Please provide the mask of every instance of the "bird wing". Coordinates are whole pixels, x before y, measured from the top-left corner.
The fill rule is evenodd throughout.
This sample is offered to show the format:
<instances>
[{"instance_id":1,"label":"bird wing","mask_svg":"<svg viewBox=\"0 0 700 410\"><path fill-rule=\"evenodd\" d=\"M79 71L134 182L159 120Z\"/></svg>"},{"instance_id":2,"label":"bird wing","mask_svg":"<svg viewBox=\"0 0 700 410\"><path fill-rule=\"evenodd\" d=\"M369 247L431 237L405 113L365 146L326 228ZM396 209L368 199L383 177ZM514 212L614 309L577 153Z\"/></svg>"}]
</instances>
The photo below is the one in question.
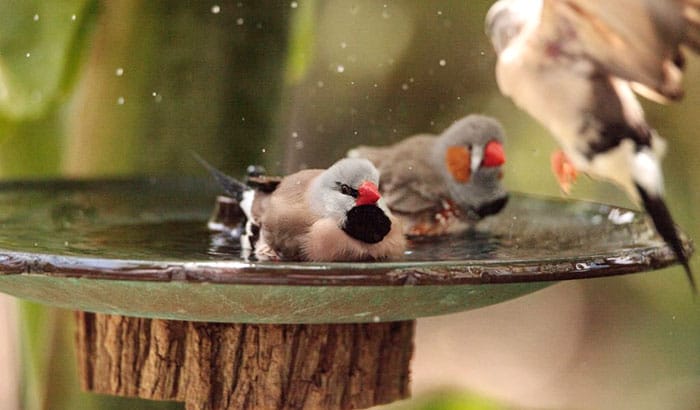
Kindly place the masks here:
<instances>
[{"instance_id":1,"label":"bird wing","mask_svg":"<svg viewBox=\"0 0 700 410\"><path fill-rule=\"evenodd\" d=\"M253 215L259 222L268 245L279 254L287 258L297 258L308 230L317 218L310 209L306 196L311 181L320 174L323 170L307 169L287 176L283 178L272 193L266 193L259 191L262 195L256 194L256 200L253 206Z\"/></svg>"},{"instance_id":2,"label":"bird wing","mask_svg":"<svg viewBox=\"0 0 700 410\"><path fill-rule=\"evenodd\" d=\"M442 177L432 166L430 157L434 142L434 135L423 134L408 138L393 145L385 147L359 147L354 150L354 155L369 159L376 166L380 173L380 191L390 209L398 212L415 213L439 206L441 199L447 195Z\"/></svg>"},{"instance_id":3,"label":"bird wing","mask_svg":"<svg viewBox=\"0 0 700 410\"><path fill-rule=\"evenodd\" d=\"M584 53L598 64L602 70L633 83L635 91L648 98L661 102L678 99L682 96L681 82L683 65L680 45L687 45L696 51L700 50L700 2L692 0L544 0L540 20L539 33L547 38L560 38L575 35L582 50L575 50Z\"/></svg>"}]
</instances>

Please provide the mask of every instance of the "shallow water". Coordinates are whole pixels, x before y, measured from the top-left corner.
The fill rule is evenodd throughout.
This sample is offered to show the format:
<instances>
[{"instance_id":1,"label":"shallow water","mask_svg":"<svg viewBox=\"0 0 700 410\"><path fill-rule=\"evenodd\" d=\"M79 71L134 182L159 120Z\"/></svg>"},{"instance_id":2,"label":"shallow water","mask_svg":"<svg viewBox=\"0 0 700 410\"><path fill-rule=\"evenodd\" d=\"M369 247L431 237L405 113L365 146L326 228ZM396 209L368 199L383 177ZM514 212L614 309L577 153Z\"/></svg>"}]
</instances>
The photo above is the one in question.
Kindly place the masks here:
<instances>
[{"instance_id":1,"label":"shallow water","mask_svg":"<svg viewBox=\"0 0 700 410\"><path fill-rule=\"evenodd\" d=\"M206 226L218 192L215 185L195 179L151 179L138 181L82 182L71 185L63 182L51 182L0 186L0 247L8 250L47 254L140 260L240 260L239 240L224 233L210 232ZM620 250L659 245L659 240L649 229L642 214L600 204L512 194L508 205L502 213L484 220L463 234L446 237L413 239L403 261L518 260L548 260L609 253Z\"/></svg>"}]
</instances>

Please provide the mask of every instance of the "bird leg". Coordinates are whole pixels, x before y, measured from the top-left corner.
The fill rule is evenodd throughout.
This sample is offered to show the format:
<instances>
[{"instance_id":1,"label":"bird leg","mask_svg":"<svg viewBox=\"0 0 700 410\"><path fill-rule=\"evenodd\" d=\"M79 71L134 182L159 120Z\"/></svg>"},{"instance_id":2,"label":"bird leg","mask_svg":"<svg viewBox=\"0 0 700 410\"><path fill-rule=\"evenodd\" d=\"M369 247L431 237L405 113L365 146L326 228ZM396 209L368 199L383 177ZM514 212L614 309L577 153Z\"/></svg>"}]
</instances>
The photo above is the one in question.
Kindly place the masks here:
<instances>
[{"instance_id":1,"label":"bird leg","mask_svg":"<svg viewBox=\"0 0 700 410\"><path fill-rule=\"evenodd\" d=\"M562 150L557 150L552 153L550 160L552 170L556 177L560 187L564 193L568 195L570 192L572 184L575 183L578 176L578 172Z\"/></svg>"}]
</instances>

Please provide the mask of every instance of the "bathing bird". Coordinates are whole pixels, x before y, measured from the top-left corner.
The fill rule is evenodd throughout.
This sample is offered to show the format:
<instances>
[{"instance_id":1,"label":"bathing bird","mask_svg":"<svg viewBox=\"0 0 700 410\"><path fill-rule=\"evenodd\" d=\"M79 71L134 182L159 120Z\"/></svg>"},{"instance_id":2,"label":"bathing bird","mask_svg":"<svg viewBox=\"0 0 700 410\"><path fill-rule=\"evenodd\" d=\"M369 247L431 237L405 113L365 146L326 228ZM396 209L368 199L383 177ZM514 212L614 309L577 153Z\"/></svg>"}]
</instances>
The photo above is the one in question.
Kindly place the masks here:
<instances>
[{"instance_id":1,"label":"bathing bird","mask_svg":"<svg viewBox=\"0 0 700 410\"><path fill-rule=\"evenodd\" d=\"M401 221L394 217L384 203L378 189L379 173L370 161L362 159L341 159L327 169L306 169L281 178L273 178L262 175L250 175L246 184L224 174L200 159L220 184L227 195L237 199L248 220L247 234L241 238L244 247L253 247L252 252L260 260L337 261L372 261L397 259L402 256L406 246L406 240L402 233Z\"/></svg>"},{"instance_id":2,"label":"bathing bird","mask_svg":"<svg viewBox=\"0 0 700 410\"><path fill-rule=\"evenodd\" d=\"M697 293L687 255L664 199L664 184L660 162L665 150L665 140L646 122L643 110L634 93L661 103L678 100L683 95L681 83L684 60L681 47L685 46L697 52L700 48L700 2L693 0L498 0L490 9L486 17L486 29L497 55L496 78L500 91L547 128L562 148L552 158L552 166L565 192L579 171L618 184L647 211L657 231L669 246L685 269L692 288Z\"/></svg>"},{"instance_id":3,"label":"bathing bird","mask_svg":"<svg viewBox=\"0 0 700 410\"><path fill-rule=\"evenodd\" d=\"M382 176L379 188L392 212L403 219L405 233L410 236L425 236L455 233L465 230L484 217L497 213L507 204L508 194L501 184L502 166L505 162L503 129L495 119L482 115L472 114L455 122L439 135L421 134L409 137L392 145L376 147L360 146L347 152L349 157L367 158L375 164Z\"/></svg>"}]
</instances>

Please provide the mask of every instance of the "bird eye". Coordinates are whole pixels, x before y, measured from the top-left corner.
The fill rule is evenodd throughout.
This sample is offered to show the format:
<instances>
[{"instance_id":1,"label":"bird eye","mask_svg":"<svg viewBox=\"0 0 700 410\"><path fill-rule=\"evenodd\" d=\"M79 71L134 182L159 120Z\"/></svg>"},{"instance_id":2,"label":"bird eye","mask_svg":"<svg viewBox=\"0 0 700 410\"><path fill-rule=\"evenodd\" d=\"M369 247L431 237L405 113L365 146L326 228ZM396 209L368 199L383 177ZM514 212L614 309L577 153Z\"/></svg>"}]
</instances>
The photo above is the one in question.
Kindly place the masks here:
<instances>
[{"instance_id":1,"label":"bird eye","mask_svg":"<svg viewBox=\"0 0 700 410\"><path fill-rule=\"evenodd\" d=\"M359 192L355 189L346 184L337 182L337 184L341 193L345 195L351 196L356 198L359 194Z\"/></svg>"}]
</instances>

